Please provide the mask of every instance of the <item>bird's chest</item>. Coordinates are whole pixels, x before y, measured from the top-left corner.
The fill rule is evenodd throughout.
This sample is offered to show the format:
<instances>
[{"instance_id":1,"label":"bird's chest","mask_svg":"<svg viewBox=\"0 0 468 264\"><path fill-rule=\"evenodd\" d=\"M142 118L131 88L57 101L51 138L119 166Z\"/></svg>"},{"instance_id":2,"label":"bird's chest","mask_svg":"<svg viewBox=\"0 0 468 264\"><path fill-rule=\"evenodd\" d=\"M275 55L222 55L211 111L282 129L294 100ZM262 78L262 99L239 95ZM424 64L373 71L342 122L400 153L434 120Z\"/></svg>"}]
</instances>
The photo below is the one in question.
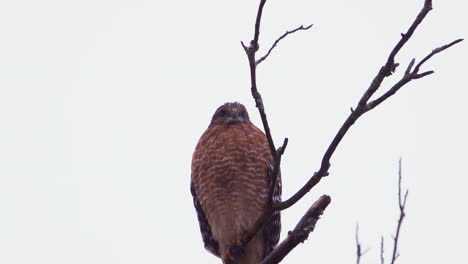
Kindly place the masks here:
<instances>
[{"instance_id":1,"label":"bird's chest","mask_svg":"<svg viewBox=\"0 0 468 264\"><path fill-rule=\"evenodd\" d=\"M196 155L193 170L193 177L198 197L205 208L217 208L222 211L234 209L242 207L247 204L262 204L257 201L258 199L265 200L264 193L267 193L269 180L268 177L268 169L271 162L271 156L265 136L257 131L248 130L238 127L223 131L217 131L202 140L199 147L198 155ZM232 208L224 208L229 205Z\"/></svg>"},{"instance_id":2,"label":"bird's chest","mask_svg":"<svg viewBox=\"0 0 468 264\"><path fill-rule=\"evenodd\" d=\"M262 168L266 168L266 162L258 152L259 145L245 137L239 137L235 139L236 140L227 138L218 139L218 144L214 144L213 154L207 161L207 168L211 171L207 176L212 177L213 182L217 187L222 188L229 192L244 188L244 184L248 184L253 181L257 180L263 176Z\"/></svg>"}]
</instances>

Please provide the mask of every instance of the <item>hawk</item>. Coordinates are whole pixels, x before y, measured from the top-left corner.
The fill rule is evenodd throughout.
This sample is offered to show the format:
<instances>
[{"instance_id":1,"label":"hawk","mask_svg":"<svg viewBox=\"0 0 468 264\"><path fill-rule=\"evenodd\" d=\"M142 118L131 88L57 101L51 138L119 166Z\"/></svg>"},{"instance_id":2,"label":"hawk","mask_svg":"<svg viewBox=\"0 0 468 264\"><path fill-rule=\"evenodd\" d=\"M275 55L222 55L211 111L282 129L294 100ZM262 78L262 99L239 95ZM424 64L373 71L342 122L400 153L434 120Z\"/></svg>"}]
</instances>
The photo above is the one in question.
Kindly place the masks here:
<instances>
[{"instance_id":1,"label":"hawk","mask_svg":"<svg viewBox=\"0 0 468 264\"><path fill-rule=\"evenodd\" d=\"M273 182L273 158L265 134L251 123L247 110L242 104L235 102L222 105L215 112L207 129L201 137L195 149L192 160L191 175L191 191L205 248L226 263L232 260L229 249L241 239L243 234L249 230L266 208L272 187L274 192L271 198L274 202L281 202L281 177L279 172L277 176L277 180ZM280 233L280 212L276 211L264 226L245 247L236 264L258 264L278 244Z\"/></svg>"}]
</instances>

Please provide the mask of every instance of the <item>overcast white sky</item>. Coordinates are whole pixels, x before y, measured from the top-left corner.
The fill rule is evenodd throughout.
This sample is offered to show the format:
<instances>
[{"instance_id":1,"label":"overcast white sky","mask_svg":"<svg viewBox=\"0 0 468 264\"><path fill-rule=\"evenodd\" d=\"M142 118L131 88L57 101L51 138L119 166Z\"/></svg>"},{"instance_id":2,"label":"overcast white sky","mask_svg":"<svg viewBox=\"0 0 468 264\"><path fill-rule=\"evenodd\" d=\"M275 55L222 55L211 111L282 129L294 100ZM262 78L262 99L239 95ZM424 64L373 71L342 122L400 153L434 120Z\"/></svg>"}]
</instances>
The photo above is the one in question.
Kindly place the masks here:
<instances>
[{"instance_id":1,"label":"overcast white sky","mask_svg":"<svg viewBox=\"0 0 468 264\"><path fill-rule=\"evenodd\" d=\"M0 264L58 263L221 263L204 250L189 190L191 155L198 139L207 126L216 107L227 101L239 100L248 107L254 123L260 125L259 118L250 95L247 61L239 42L250 40L258 1L67 1L55 0L33 1L0 1ZM360 222L363 247L371 249L361 263L378 262L380 234L389 242L398 214L396 191L398 158L403 157L404 186L410 189L406 220L402 232L399 263L468 263L468 193L467 116L468 110L468 52L466 43L462 43L433 58L423 70L436 70L435 74L409 84L394 97L363 117L348 133L332 159L331 175L293 208L284 212L282 237L292 228L312 202L324 193L331 195L332 201L310 238L286 258L283 263L355 263L354 229L356 222ZM287 1L270 0L265 9L261 39L261 53L282 33L301 24L315 24L310 31L298 33L283 41L259 68L259 88L263 95L274 137L278 143L288 136L290 143L283 161L284 196L289 197L318 169L321 157L333 136L386 58L391 49L422 7L423 0ZM434 0L434 8L397 59L404 66L414 57L419 59L436 47L468 35L467 2L460 0ZM394 78L385 81L382 89L388 88L403 72L400 68Z\"/></svg>"}]
</instances>

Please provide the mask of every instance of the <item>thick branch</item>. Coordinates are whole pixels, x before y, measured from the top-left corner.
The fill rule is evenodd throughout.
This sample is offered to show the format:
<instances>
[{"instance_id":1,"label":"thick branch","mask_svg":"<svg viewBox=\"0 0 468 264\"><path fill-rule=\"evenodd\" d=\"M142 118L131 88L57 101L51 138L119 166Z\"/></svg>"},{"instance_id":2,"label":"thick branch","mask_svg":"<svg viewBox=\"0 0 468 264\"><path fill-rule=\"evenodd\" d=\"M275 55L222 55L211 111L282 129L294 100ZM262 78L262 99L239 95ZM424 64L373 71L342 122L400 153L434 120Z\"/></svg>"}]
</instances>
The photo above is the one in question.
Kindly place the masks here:
<instances>
[{"instance_id":1,"label":"thick branch","mask_svg":"<svg viewBox=\"0 0 468 264\"><path fill-rule=\"evenodd\" d=\"M327 195L323 195L312 205L293 230L289 232L287 237L260 263L263 264L276 264L280 262L284 257L300 243L304 242L308 237L310 233L314 230L316 223L319 219L323 212L329 204L331 202L331 198Z\"/></svg>"}]
</instances>

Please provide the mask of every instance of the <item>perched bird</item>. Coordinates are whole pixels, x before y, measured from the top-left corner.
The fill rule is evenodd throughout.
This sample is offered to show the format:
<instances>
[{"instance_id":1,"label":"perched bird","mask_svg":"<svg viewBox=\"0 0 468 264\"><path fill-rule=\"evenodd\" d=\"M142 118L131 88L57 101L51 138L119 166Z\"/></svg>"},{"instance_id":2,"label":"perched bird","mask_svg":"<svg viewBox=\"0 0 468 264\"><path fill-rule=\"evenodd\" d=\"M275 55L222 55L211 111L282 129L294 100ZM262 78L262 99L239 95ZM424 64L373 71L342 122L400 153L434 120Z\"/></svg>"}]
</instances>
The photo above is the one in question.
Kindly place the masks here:
<instances>
[{"instance_id":1,"label":"perched bird","mask_svg":"<svg viewBox=\"0 0 468 264\"><path fill-rule=\"evenodd\" d=\"M274 203L281 201L281 176L278 172L277 180L273 182L273 158L265 134L251 123L246 109L242 104L235 102L222 105L215 112L207 129L201 137L197 145L192 159L191 182L191 191L205 248L212 253L222 259L223 263L232 262L233 258L230 253L229 248L236 244L262 214L269 202L271 187L273 191L272 199ZM234 262L238 264L259 264L264 257L278 244L280 232L280 211L274 213L264 226L243 249L243 254Z\"/></svg>"}]
</instances>

